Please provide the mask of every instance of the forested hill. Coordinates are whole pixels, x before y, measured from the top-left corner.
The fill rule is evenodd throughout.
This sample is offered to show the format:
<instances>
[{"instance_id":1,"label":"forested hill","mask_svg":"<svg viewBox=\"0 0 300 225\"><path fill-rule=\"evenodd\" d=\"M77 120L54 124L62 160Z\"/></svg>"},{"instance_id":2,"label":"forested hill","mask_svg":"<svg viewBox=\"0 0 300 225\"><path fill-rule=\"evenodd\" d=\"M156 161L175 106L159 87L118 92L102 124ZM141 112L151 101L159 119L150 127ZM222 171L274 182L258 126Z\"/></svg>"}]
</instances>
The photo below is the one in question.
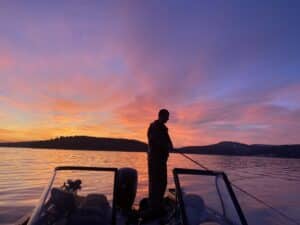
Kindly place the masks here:
<instances>
[{"instance_id":1,"label":"forested hill","mask_svg":"<svg viewBox=\"0 0 300 225\"><path fill-rule=\"evenodd\" d=\"M147 145L140 141L128 139L112 138L95 137L85 136L70 136L68 137L61 137L53 139L48 140L36 141L16 142L4 143L0 143L0 146L11 147L25 147L34 148L67 149L72 149L95 150L100 150L123 151L144 151L147 149Z\"/></svg>"}]
</instances>

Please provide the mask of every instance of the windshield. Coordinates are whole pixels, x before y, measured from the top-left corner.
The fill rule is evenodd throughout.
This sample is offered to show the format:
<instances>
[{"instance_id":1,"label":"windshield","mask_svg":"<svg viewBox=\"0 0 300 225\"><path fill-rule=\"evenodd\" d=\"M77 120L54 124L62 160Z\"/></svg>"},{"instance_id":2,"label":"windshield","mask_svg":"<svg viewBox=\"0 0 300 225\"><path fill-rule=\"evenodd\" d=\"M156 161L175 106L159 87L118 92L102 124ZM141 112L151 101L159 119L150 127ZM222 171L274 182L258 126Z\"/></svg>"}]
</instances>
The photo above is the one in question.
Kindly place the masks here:
<instances>
[{"instance_id":1,"label":"windshield","mask_svg":"<svg viewBox=\"0 0 300 225\"><path fill-rule=\"evenodd\" d=\"M115 207L114 200L117 169L113 168L78 167L58 167L55 170L52 178L48 186L44 191L39 203L34 212L28 224L31 225L71 224L115 224Z\"/></svg>"},{"instance_id":2,"label":"windshield","mask_svg":"<svg viewBox=\"0 0 300 225\"><path fill-rule=\"evenodd\" d=\"M185 225L213 224L228 225L246 225L247 223L233 192L229 182L225 174L211 171L180 169L174 169L174 175L177 193L177 196L182 218L182 223Z\"/></svg>"}]
</instances>

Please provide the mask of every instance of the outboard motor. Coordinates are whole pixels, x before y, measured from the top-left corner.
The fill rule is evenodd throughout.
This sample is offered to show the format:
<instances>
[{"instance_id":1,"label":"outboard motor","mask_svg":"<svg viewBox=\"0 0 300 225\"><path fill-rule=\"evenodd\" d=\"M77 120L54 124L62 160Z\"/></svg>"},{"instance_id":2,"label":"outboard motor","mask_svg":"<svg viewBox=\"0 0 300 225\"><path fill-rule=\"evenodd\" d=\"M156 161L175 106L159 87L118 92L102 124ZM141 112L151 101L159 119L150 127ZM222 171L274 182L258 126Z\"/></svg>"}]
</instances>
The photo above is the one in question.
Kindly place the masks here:
<instances>
[{"instance_id":1,"label":"outboard motor","mask_svg":"<svg viewBox=\"0 0 300 225\"><path fill-rule=\"evenodd\" d=\"M134 202L137 190L137 170L136 170L132 168L120 168L118 171L117 183L116 194L116 203L117 207L118 207L125 210L130 210Z\"/></svg>"}]
</instances>

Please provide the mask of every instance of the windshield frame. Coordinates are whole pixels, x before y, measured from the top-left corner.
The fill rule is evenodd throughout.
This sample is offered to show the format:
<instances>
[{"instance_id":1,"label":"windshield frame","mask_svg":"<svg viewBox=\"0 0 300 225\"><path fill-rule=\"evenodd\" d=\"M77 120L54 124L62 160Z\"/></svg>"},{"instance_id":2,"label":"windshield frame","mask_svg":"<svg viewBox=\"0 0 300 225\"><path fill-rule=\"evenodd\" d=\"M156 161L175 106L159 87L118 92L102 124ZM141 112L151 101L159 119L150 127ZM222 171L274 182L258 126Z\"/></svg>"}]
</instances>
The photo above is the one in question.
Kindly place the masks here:
<instances>
[{"instance_id":1,"label":"windshield frame","mask_svg":"<svg viewBox=\"0 0 300 225\"><path fill-rule=\"evenodd\" d=\"M28 224L30 224L34 223L37 218L38 218L40 214L45 201L46 201L47 196L48 196L58 171L63 171L72 170L77 171L75 170L82 171L101 171L112 172L114 177L113 179L114 181L113 190L112 209L112 213L111 224L114 225L116 224L116 198L117 186L118 178L117 180L118 174L118 170L117 168L103 167L96 167L76 166L59 166L55 168L49 183L44 190L44 191L36 208L35 208L31 217L29 220Z\"/></svg>"},{"instance_id":2,"label":"windshield frame","mask_svg":"<svg viewBox=\"0 0 300 225\"><path fill-rule=\"evenodd\" d=\"M248 225L247 221L239 204L232 188L229 180L227 176L224 172L220 172L208 170L184 169L186 168L175 168L174 167L173 172L174 181L176 189L176 199L178 202L181 215L182 224L185 225L189 225L186 213L183 199L183 195L180 183L179 175L187 174L190 175L201 175L218 177L222 177L228 190L230 196L232 200L234 206L236 210L242 225ZM220 201L222 201L222 199L219 195Z\"/></svg>"}]
</instances>

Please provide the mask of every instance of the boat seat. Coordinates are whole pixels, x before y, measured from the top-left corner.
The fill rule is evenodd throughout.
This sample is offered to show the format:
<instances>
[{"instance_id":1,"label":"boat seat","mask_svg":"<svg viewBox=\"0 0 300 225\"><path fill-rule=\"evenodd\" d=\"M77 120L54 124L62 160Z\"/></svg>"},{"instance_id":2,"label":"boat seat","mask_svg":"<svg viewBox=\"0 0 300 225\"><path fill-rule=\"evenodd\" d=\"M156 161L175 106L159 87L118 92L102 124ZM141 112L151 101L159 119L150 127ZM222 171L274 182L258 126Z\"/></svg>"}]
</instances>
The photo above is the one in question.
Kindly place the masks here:
<instances>
[{"instance_id":1,"label":"boat seat","mask_svg":"<svg viewBox=\"0 0 300 225\"><path fill-rule=\"evenodd\" d=\"M81 205L77 210L73 212L69 219L68 224L69 225L80 225L84 224L95 225L105 225L110 223L111 219L111 208L107 199L105 195L101 194L89 194L84 200Z\"/></svg>"},{"instance_id":2,"label":"boat seat","mask_svg":"<svg viewBox=\"0 0 300 225\"><path fill-rule=\"evenodd\" d=\"M58 188L52 188L51 192L51 196L49 201L48 204L54 204L57 208L58 210L63 212L71 210L75 207L75 199L73 194L62 190Z\"/></svg>"},{"instance_id":3,"label":"boat seat","mask_svg":"<svg viewBox=\"0 0 300 225\"><path fill-rule=\"evenodd\" d=\"M93 207L106 209L110 207L109 204L109 203L105 195L103 194L88 194L86 198L84 200L81 207L84 208L86 208Z\"/></svg>"},{"instance_id":4,"label":"boat seat","mask_svg":"<svg viewBox=\"0 0 300 225\"><path fill-rule=\"evenodd\" d=\"M198 225L202 223L207 219L206 208L204 201L201 196L194 194L186 194L183 196L183 200L185 205L185 209L188 221L189 221L189 224L194 225Z\"/></svg>"}]
</instances>

